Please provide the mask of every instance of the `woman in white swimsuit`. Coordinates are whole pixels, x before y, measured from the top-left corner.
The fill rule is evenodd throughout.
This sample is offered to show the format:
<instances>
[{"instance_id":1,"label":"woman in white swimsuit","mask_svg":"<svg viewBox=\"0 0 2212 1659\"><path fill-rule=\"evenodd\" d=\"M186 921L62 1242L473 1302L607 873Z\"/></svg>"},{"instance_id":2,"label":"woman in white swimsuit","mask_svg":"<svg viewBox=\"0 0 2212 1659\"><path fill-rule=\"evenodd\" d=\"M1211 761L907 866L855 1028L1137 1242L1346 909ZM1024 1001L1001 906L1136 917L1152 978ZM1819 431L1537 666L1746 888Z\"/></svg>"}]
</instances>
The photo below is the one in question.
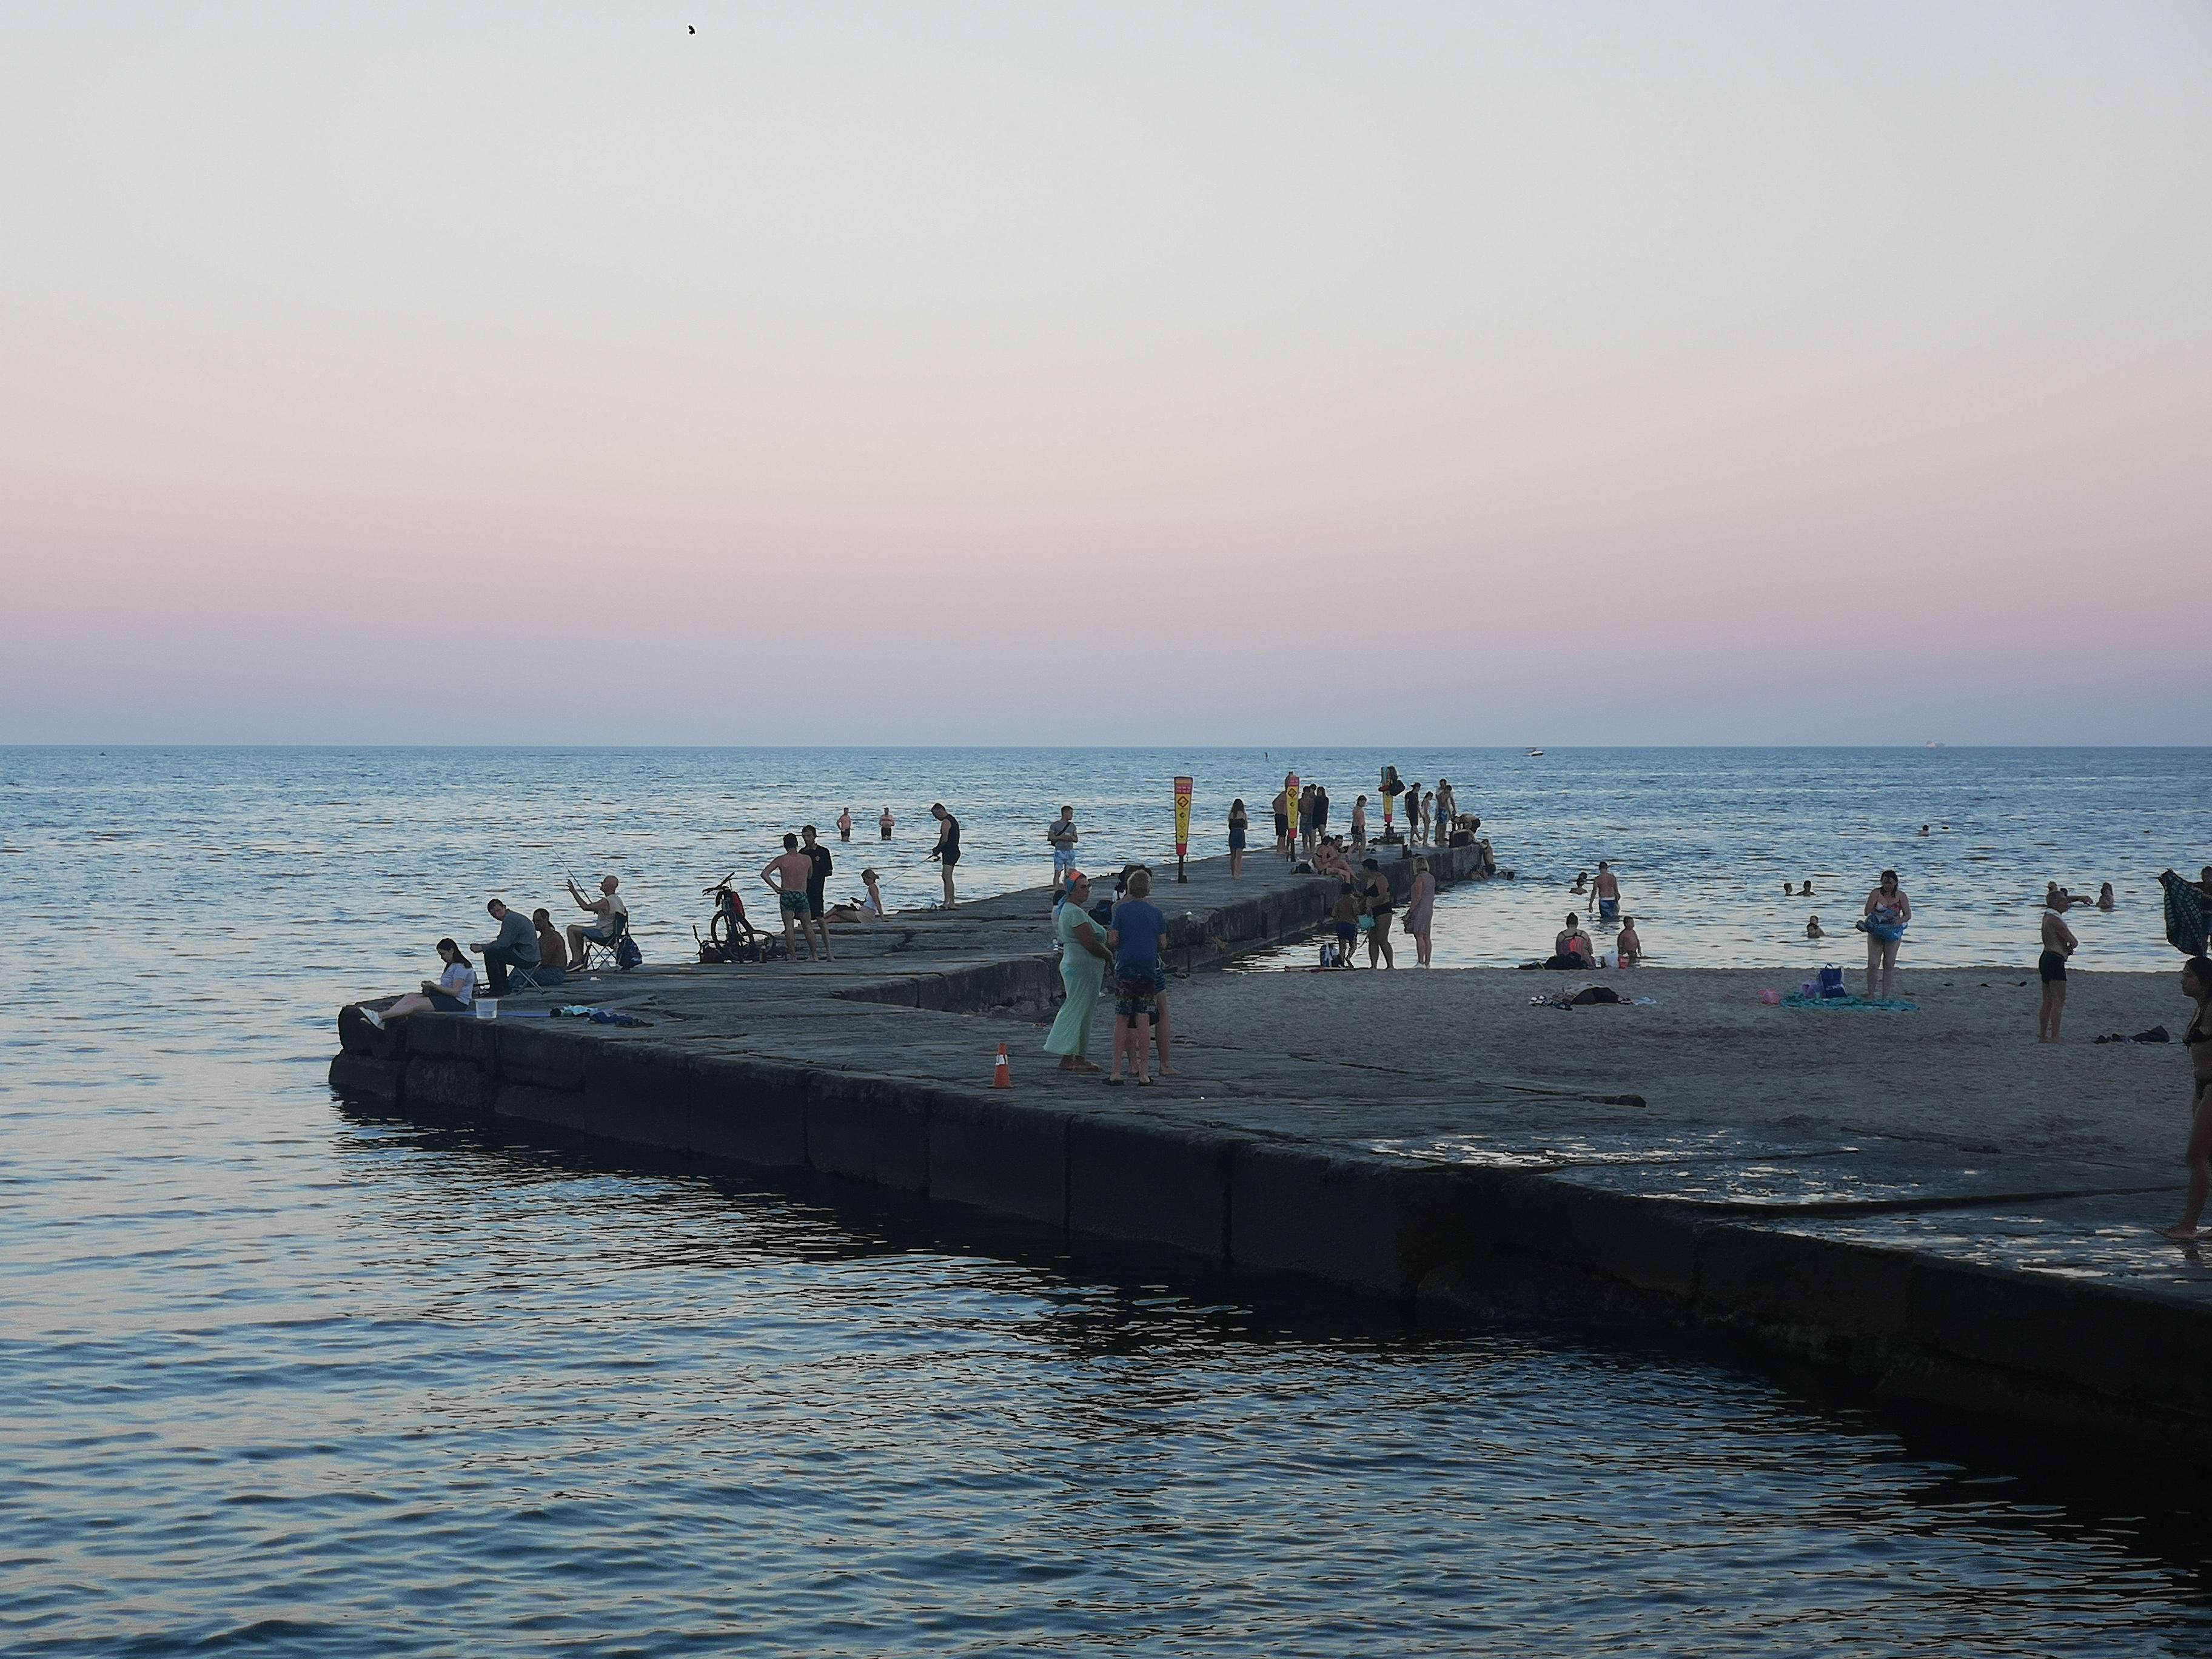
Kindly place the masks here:
<instances>
[{"instance_id":1,"label":"woman in white swimsuit","mask_svg":"<svg viewBox=\"0 0 2212 1659\"><path fill-rule=\"evenodd\" d=\"M1882 871L1877 887L1869 892L1863 908L1869 947L1865 997L1869 1000L1891 999L1901 928L1911 920L1911 906L1894 870Z\"/></svg>"}]
</instances>

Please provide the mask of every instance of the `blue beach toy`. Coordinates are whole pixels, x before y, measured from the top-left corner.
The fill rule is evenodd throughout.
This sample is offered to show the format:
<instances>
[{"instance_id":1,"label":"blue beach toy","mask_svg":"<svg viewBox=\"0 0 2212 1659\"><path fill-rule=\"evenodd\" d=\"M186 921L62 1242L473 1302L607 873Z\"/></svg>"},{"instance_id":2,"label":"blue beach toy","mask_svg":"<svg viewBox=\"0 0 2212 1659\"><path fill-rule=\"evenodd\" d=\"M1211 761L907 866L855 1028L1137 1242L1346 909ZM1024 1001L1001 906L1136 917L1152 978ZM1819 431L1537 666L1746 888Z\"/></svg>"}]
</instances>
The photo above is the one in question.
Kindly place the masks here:
<instances>
[{"instance_id":1,"label":"blue beach toy","mask_svg":"<svg viewBox=\"0 0 2212 1659\"><path fill-rule=\"evenodd\" d=\"M1885 942L1894 942L1901 939L1906 925L1895 911L1884 908L1879 908L1854 924L1856 928Z\"/></svg>"}]
</instances>

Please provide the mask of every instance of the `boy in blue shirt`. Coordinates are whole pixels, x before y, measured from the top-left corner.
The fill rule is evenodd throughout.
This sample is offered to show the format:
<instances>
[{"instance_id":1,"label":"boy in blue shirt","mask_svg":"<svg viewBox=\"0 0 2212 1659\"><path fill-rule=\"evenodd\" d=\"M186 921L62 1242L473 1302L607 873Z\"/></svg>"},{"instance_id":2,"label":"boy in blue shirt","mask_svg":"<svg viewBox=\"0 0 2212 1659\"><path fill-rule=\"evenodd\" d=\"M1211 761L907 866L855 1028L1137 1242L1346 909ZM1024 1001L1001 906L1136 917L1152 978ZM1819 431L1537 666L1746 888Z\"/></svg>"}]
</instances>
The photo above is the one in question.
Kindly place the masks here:
<instances>
[{"instance_id":1,"label":"boy in blue shirt","mask_svg":"<svg viewBox=\"0 0 2212 1659\"><path fill-rule=\"evenodd\" d=\"M1127 897L1115 908L1106 940L1113 951L1116 1000L1116 1015L1110 1068L1104 1082L1119 1087L1125 1054L1139 1085L1151 1085L1147 1068L1157 987L1166 938L1165 916L1149 900L1150 872L1139 868L1130 876Z\"/></svg>"}]
</instances>

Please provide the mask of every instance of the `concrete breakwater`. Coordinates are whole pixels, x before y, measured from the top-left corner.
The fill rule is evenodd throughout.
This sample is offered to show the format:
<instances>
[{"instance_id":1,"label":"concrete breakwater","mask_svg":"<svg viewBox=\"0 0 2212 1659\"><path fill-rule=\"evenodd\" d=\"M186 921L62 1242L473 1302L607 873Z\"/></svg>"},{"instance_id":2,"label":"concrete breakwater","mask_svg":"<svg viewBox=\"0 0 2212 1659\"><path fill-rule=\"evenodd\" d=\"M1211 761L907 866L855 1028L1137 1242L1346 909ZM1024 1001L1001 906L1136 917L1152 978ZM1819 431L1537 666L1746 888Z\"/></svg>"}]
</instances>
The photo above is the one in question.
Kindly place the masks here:
<instances>
[{"instance_id":1,"label":"concrete breakwater","mask_svg":"<svg viewBox=\"0 0 2212 1659\"><path fill-rule=\"evenodd\" d=\"M1990 1263L1967 1224L1921 1243L1872 1243L1821 1230L1838 1216L1968 1203L1974 1170L1927 1170L1911 1200L1831 1182L1816 1200L1685 1198L1660 1182L1556 1169L1378 1151L1402 1078L1319 1062L1273 1036L1255 1042L1235 1009L1280 991L1281 975L1234 976L1233 996L1210 997L1184 1079L1143 1091L1051 1072L1038 1057L1036 1021L1059 993L1044 893L1035 890L839 933L837 963L647 969L571 984L558 999L623 1009L652 1024L637 1029L517 1016L550 999L511 999L501 1020L420 1015L381 1032L344 1009L332 1085L417 1115L534 1125L758 1171L813 1171L1021 1218L1073 1235L1170 1247L1237 1274L1291 1273L1362 1294L1462 1316L1498 1311L1628 1322L1718 1325L1859 1376L1896 1396L1934 1400L2078 1439L2212 1462L2212 1389L2198 1345L2212 1345L2212 1313L2188 1283L2138 1285ZM1237 884L1218 859L1192 866L1190 886L1162 885L1176 968L1186 975L1320 926L1332 890L1261 855ZM1519 1100L1541 1085L1479 1077L1435 1092L1425 1124ZM1638 1130L1634 1096L1591 1093L1574 1098ZM1016 1058L1016 1090L989 1089L989 1057L1001 1041ZM1470 854L1438 850L1431 863L1447 884L1473 873ZM1385 861L1402 894L1411 866Z\"/></svg>"}]
</instances>

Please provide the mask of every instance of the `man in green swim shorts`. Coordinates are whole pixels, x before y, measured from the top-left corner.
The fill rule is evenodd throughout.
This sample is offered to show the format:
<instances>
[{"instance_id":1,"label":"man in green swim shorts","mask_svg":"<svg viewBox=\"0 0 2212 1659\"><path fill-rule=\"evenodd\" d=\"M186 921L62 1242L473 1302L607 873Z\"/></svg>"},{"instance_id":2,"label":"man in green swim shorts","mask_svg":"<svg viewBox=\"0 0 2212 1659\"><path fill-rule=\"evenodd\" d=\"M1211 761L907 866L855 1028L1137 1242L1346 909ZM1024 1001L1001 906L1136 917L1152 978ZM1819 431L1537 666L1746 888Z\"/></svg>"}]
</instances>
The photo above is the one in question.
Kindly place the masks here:
<instances>
[{"instance_id":1,"label":"man in green swim shorts","mask_svg":"<svg viewBox=\"0 0 2212 1659\"><path fill-rule=\"evenodd\" d=\"M788 961L796 963L797 957L793 932L794 926L807 945L810 960L818 959L811 927L807 886L813 867L811 860L800 850L797 834L787 834L783 838L784 853L763 867L761 878L778 896Z\"/></svg>"}]
</instances>

